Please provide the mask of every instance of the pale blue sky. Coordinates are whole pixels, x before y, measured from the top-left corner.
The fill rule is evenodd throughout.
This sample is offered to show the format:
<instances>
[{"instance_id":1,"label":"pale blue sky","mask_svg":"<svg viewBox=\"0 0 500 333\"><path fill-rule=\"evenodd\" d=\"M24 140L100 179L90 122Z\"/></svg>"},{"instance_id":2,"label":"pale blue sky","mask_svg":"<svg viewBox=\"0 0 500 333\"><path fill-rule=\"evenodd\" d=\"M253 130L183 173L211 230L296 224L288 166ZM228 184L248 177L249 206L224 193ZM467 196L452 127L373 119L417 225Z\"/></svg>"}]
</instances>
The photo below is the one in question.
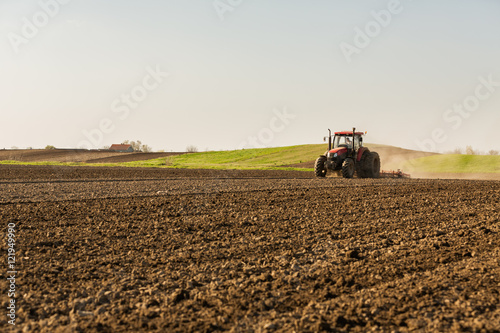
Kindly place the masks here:
<instances>
[{"instance_id":1,"label":"pale blue sky","mask_svg":"<svg viewBox=\"0 0 500 333\"><path fill-rule=\"evenodd\" d=\"M202 150L233 149L242 146L278 146L307 143L320 143L328 128L343 130L355 127L368 131L367 141L401 146L414 149L426 148L443 151L470 144L482 150L500 149L500 0L467 1L463 0L402 0L385 28L376 21L372 12L387 11L391 1L277 0L218 0L120 0L74 0L53 7L56 0L26 1L0 0L0 105L1 115L0 148L54 145L58 147L76 147L89 140L84 132L91 133L99 147L137 138L155 149L182 150L188 145L196 145ZM170 73L124 118L124 112L113 112L112 104L131 92L141 86L148 73L148 68ZM377 25L381 28L349 63L340 48L341 43L355 44L356 30ZM448 109L467 100L474 108L467 117ZM475 97L480 76L499 83L499 87L479 87L481 99ZM40 20L37 34L26 39L26 20L34 24L34 16ZM237 4L220 17L213 3ZM284 109L295 117L280 123L275 111ZM52 4L53 18L43 12L42 3ZM95 133L104 118L109 120L106 132Z\"/></svg>"}]
</instances>

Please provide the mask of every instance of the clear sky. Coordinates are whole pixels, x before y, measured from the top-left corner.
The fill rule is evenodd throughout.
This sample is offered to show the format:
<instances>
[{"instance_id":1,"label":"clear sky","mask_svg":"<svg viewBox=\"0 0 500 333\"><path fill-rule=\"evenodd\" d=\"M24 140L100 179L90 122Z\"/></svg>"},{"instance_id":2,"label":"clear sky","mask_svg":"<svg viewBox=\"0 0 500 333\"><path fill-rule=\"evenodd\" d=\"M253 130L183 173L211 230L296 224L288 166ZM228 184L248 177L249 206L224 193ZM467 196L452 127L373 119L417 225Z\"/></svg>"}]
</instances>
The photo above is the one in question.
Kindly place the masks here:
<instances>
[{"instance_id":1,"label":"clear sky","mask_svg":"<svg viewBox=\"0 0 500 333\"><path fill-rule=\"evenodd\" d=\"M329 128L333 130L357 129L369 132L366 141L419 149L445 151L469 145L481 150L500 149L500 0L393 0L389 1L305 0L37 0L0 0L0 107L1 117L0 148L21 147L100 147L127 140L140 140L156 149L182 151L189 145L212 150L319 143Z\"/></svg>"}]
</instances>

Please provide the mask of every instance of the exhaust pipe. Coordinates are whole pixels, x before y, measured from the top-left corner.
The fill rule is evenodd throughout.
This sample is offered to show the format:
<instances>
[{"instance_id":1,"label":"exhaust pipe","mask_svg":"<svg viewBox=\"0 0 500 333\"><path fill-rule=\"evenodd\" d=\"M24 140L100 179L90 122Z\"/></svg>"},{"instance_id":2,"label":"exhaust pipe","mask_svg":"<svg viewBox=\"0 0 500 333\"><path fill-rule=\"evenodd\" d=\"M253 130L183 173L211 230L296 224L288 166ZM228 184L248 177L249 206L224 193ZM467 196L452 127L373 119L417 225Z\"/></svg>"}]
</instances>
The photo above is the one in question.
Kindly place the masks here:
<instances>
[{"instance_id":1,"label":"exhaust pipe","mask_svg":"<svg viewBox=\"0 0 500 333\"><path fill-rule=\"evenodd\" d=\"M354 159L355 155L355 144L354 146L355 140L355 132L356 128L354 127L353 126L353 130L352 145L352 156Z\"/></svg>"},{"instance_id":2,"label":"exhaust pipe","mask_svg":"<svg viewBox=\"0 0 500 333\"><path fill-rule=\"evenodd\" d=\"M332 142L331 131L332 130L328 129L329 133L328 149L329 152L332 148Z\"/></svg>"}]
</instances>

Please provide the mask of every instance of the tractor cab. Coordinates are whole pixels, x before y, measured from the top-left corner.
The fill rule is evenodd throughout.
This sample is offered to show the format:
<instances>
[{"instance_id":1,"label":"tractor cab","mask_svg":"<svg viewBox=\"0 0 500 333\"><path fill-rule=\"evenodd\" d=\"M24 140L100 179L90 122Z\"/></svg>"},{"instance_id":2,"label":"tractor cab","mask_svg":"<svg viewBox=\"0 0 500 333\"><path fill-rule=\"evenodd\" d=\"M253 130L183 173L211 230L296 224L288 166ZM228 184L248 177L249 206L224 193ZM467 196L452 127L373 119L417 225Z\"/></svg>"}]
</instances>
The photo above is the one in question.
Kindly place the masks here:
<instances>
[{"instance_id":1,"label":"tractor cab","mask_svg":"<svg viewBox=\"0 0 500 333\"><path fill-rule=\"evenodd\" d=\"M335 136L333 140L333 149L340 148L345 148L352 149L353 147L353 140L354 142L354 147L356 150L363 146L362 143L363 139L362 138L362 133L360 134L359 132L354 135L354 140L353 138L353 134L351 131L349 134L337 133L335 133Z\"/></svg>"},{"instance_id":2,"label":"tractor cab","mask_svg":"<svg viewBox=\"0 0 500 333\"><path fill-rule=\"evenodd\" d=\"M339 148L346 148L351 151L353 148L353 142L354 144L354 151L357 151L358 149L363 147L363 135L366 133L360 132L349 132L336 132L332 140L331 138L331 144L329 144L329 150L337 150L337 152Z\"/></svg>"}]
</instances>

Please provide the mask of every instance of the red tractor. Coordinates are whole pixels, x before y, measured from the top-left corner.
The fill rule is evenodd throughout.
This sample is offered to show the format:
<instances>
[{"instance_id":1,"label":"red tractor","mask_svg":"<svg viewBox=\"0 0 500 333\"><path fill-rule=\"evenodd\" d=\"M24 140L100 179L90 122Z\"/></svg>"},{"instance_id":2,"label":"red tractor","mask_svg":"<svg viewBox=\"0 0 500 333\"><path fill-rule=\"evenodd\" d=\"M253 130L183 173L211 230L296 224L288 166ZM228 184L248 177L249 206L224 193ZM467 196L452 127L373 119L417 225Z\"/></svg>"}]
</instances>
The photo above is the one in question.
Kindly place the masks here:
<instances>
[{"instance_id":1,"label":"red tractor","mask_svg":"<svg viewBox=\"0 0 500 333\"><path fill-rule=\"evenodd\" d=\"M372 152L367 148L363 146L363 132L356 132L354 127L352 131L336 132L332 141L332 135L329 128L328 147L328 151L317 159L315 163L315 175L319 177L325 177L328 171L336 172L338 176L341 175L345 178L352 178L355 174L361 178L380 178L380 158L377 152Z\"/></svg>"}]
</instances>

